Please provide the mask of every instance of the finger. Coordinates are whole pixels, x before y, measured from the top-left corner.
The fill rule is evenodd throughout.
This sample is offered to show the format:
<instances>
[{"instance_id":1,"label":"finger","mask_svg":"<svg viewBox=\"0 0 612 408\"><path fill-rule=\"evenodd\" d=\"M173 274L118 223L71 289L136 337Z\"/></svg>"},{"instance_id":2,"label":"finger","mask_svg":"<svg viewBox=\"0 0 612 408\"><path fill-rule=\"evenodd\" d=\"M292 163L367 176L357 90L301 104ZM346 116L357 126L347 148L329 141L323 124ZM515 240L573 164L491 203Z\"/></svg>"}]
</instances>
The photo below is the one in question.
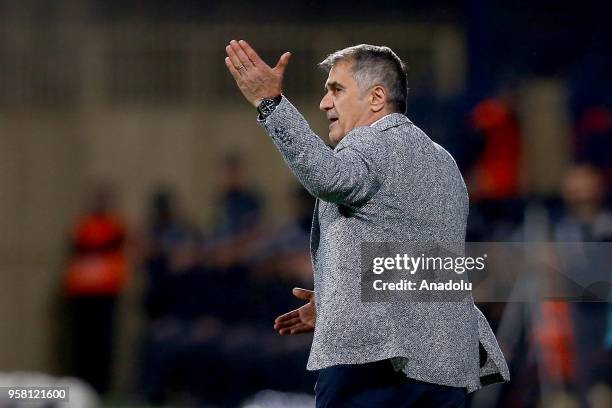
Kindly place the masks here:
<instances>
[{"instance_id":1,"label":"finger","mask_svg":"<svg viewBox=\"0 0 612 408\"><path fill-rule=\"evenodd\" d=\"M278 321L275 322L275 325L280 326L287 326L299 323L302 321L301 317L297 316L289 319L286 319Z\"/></svg>"},{"instance_id":2,"label":"finger","mask_svg":"<svg viewBox=\"0 0 612 408\"><path fill-rule=\"evenodd\" d=\"M228 69L236 81L238 82L240 78L240 75L239 71L235 68L231 61L229 57L226 57L225 59L225 63Z\"/></svg>"},{"instance_id":3,"label":"finger","mask_svg":"<svg viewBox=\"0 0 612 408\"><path fill-rule=\"evenodd\" d=\"M279 70L283 74L289 62L291 55L291 53L287 52L280 57L278 62L274 69Z\"/></svg>"},{"instance_id":4,"label":"finger","mask_svg":"<svg viewBox=\"0 0 612 408\"><path fill-rule=\"evenodd\" d=\"M301 324L295 327L290 330L290 334L300 334L312 331L312 327L308 325L304 324Z\"/></svg>"},{"instance_id":5,"label":"finger","mask_svg":"<svg viewBox=\"0 0 612 408\"><path fill-rule=\"evenodd\" d=\"M284 336L285 335L290 335L303 333L308 332L313 330L312 327L302 323L298 324L288 328L283 328L279 330L278 331L279 334Z\"/></svg>"},{"instance_id":6,"label":"finger","mask_svg":"<svg viewBox=\"0 0 612 408\"><path fill-rule=\"evenodd\" d=\"M292 334L291 333L291 330L286 328L285 329L279 330L278 333L283 336L288 335Z\"/></svg>"},{"instance_id":7,"label":"finger","mask_svg":"<svg viewBox=\"0 0 612 408\"><path fill-rule=\"evenodd\" d=\"M265 63L259 56L255 51L246 41L240 39L239 44L240 46L255 66L263 64L265 65Z\"/></svg>"},{"instance_id":8,"label":"finger","mask_svg":"<svg viewBox=\"0 0 612 408\"><path fill-rule=\"evenodd\" d=\"M290 327L295 325L301 323L301 319L299 317L297 318L290 319L285 321L277 322L274 324L275 329L290 328Z\"/></svg>"},{"instance_id":9,"label":"finger","mask_svg":"<svg viewBox=\"0 0 612 408\"><path fill-rule=\"evenodd\" d=\"M228 45L227 47L226 45L226 51L234 67L238 72L242 70L240 68L243 66L240 61L240 60L231 46L232 45Z\"/></svg>"},{"instance_id":10,"label":"finger","mask_svg":"<svg viewBox=\"0 0 612 408\"><path fill-rule=\"evenodd\" d=\"M291 311L280 316L276 318L275 322L281 322L294 318L299 317L299 312L296 308L296 310Z\"/></svg>"},{"instance_id":11,"label":"finger","mask_svg":"<svg viewBox=\"0 0 612 408\"><path fill-rule=\"evenodd\" d=\"M300 299L305 300L309 300L313 297L314 293L315 292L305 289L295 287L297 288L293 288L292 292L294 296Z\"/></svg>"},{"instance_id":12,"label":"finger","mask_svg":"<svg viewBox=\"0 0 612 408\"><path fill-rule=\"evenodd\" d=\"M233 40L230 43L231 48L232 48L238 57L241 63L241 64L247 68L252 68L254 65L247 55L238 43L237 41Z\"/></svg>"}]
</instances>

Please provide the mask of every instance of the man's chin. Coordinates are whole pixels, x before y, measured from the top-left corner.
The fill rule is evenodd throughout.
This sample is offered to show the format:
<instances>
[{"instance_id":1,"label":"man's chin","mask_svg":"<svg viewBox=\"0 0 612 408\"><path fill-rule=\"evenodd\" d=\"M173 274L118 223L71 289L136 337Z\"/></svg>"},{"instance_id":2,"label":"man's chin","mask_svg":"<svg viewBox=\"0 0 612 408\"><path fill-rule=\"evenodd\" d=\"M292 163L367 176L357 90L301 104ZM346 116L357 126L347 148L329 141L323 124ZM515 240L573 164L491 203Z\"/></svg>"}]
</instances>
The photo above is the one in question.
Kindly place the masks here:
<instances>
[{"instance_id":1,"label":"man's chin","mask_svg":"<svg viewBox=\"0 0 612 408\"><path fill-rule=\"evenodd\" d=\"M329 144L334 147L338 144L341 138L336 134L334 132L330 132L328 135Z\"/></svg>"}]
</instances>

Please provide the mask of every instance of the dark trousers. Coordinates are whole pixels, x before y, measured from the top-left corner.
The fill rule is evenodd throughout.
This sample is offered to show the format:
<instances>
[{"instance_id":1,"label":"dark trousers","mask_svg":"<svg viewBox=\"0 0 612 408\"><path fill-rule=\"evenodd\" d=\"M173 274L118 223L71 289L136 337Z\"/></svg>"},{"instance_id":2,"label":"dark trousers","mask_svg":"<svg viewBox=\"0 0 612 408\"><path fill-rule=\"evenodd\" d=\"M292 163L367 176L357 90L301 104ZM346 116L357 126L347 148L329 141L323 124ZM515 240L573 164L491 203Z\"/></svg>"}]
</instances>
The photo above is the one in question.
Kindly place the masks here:
<instances>
[{"instance_id":1,"label":"dark trousers","mask_svg":"<svg viewBox=\"0 0 612 408\"><path fill-rule=\"evenodd\" d=\"M464 406L466 395L466 389L423 382L409 378L402 372L395 372L389 360L384 360L370 363L354 365L339 365L319 370L319 375L315 386L316 402L316 408L376 408L380 407L405 408L421 407L434 408L452 408Z\"/></svg>"},{"instance_id":2,"label":"dark trousers","mask_svg":"<svg viewBox=\"0 0 612 408\"><path fill-rule=\"evenodd\" d=\"M116 296L85 296L73 298L70 302L70 309L72 328L72 335L74 375L89 383L98 393L103 394L107 393L110 387L113 350L113 342Z\"/></svg>"}]
</instances>

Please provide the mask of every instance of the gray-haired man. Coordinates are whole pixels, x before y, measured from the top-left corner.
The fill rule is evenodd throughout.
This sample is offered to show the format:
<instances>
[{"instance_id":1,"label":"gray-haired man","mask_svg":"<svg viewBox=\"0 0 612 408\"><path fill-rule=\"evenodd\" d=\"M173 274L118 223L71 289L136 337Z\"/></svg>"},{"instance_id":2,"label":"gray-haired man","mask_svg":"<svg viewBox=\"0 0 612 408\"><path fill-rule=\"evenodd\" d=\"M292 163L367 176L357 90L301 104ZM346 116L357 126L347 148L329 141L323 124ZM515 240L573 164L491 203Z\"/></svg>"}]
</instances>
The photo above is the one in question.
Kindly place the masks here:
<instances>
[{"instance_id":1,"label":"gray-haired man","mask_svg":"<svg viewBox=\"0 0 612 408\"><path fill-rule=\"evenodd\" d=\"M321 64L329 73L320 107L329 120L329 139L332 149L313 133L305 119L281 92L283 76L291 54L284 53L275 68L270 68L245 41L231 41L226 48L228 56L224 61L243 94L259 111L258 121L265 127L284 159L303 185L317 198L311 236L311 248L315 277L315 292L295 288L293 294L309 303L276 319L275 328L283 335L315 331L307 369L320 371L315 389L317 407L362 407L462 406L466 394L485 385L510 380L507 365L488 323L469 295L463 302L362 302L360 286L360 245L364 242L461 242L465 239L468 199L464 182L452 157L441 147L432 141L405 116L407 84L403 63L389 48L363 45L348 48L332 54Z\"/></svg>"}]
</instances>

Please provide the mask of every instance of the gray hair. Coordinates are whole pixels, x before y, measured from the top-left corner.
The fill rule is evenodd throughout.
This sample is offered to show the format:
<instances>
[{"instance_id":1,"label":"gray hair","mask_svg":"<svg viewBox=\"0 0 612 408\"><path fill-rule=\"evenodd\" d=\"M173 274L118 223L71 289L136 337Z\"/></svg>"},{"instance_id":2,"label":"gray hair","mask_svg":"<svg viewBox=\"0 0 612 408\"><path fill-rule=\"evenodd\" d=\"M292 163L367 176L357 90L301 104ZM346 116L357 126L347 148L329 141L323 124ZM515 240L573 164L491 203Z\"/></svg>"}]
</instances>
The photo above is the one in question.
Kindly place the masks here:
<instances>
[{"instance_id":1,"label":"gray hair","mask_svg":"<svg viewBox=\"0 0 612 408\"><path fill-rule=\"evenodd\" d=\"M388 91L388 100L397 112L406 113L408 86L405 63L388 47L361 44L336 51L331 54L318 65L328 73L338 61L353 61L352 67L353 75L362 93L371 87L377 85L383 86Z\"/></svg>"}]
</instances>

